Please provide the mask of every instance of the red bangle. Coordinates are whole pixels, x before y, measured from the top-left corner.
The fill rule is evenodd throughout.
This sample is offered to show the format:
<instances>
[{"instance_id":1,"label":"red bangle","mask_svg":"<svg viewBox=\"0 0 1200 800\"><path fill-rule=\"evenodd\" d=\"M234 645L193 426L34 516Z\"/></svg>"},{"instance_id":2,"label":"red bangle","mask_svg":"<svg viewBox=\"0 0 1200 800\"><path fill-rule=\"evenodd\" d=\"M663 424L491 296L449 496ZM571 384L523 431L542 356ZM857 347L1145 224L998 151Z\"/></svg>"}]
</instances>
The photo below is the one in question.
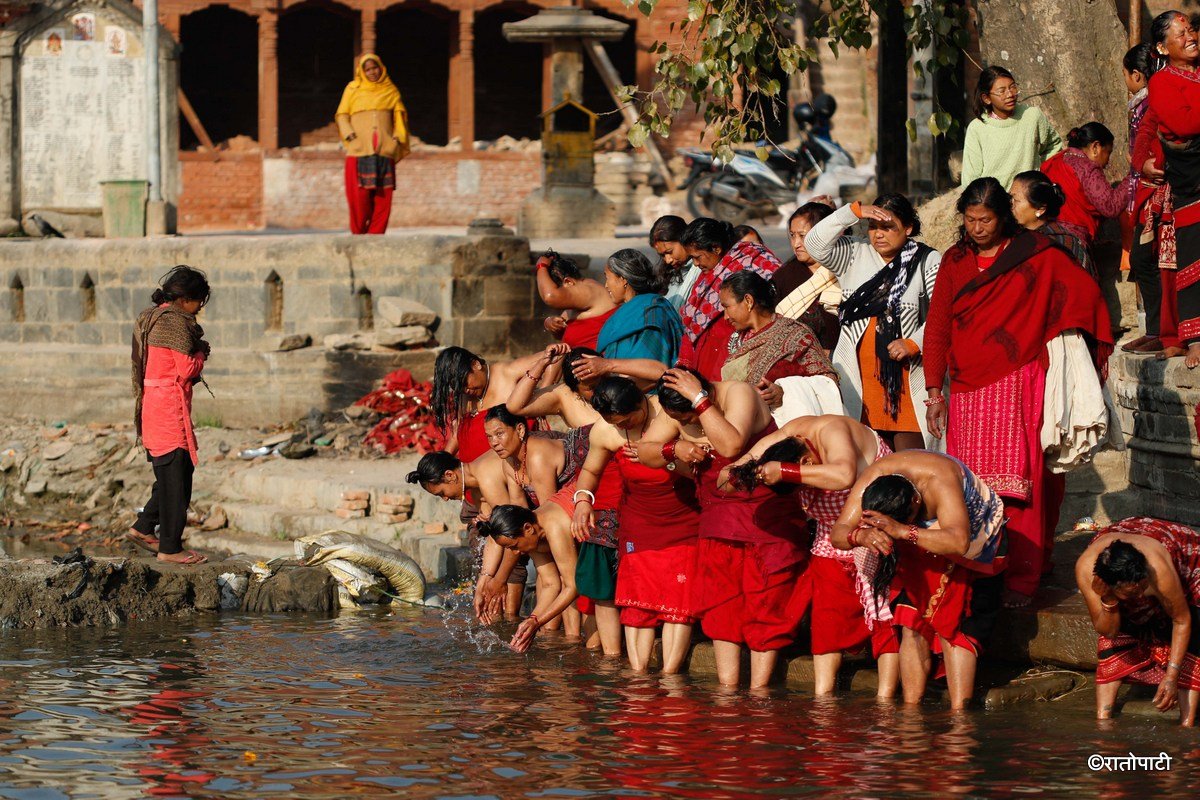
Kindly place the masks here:
<instances>
[{"instance_id":1,"label":"red bangle","mask_svg":"<svg viewBox=\"0 0 1200 800\"><path fill-rule=\"evenodd\" d=\"M926 407L930 407L943 404L945 400L943 396L938 396L936 397L932 397L925 400L924 403Z\"/></svg>"},{"instance_id":2,"label":"red bangle","mask_svg":"<svg viewBox=\"0 0 1200 800\"><path fill-rule=\"evenodd\" d=\"M701 415L712 407L712 401L708 398L703 398L693 409L697 416Z\"/></svg>"},{"instance_id":3,"label":"red bangle","mask_svg":"<svg viewBox=\"0 0 1200 800\"><path fill-rule=\"evenodd\" d=\"M914 545L918 545L918 538L919 528L914 524L910 524L908 527L908 532L906 537L907 541Z\"/></svg>"},{"instance_id":4,"label":"red bangle","mask_svg":"<svg viewBox=\"0 0 1200 800\"><path fill-rule=\"evenodd\" d=\"M799 484L803 483L802 476L802 465L798 463L780 463L780 470L781 480L786 483Z\"/></svg>"},{"instance_id":5,"label":"red bangle","mask_svg":"<svg viewBox=\"0 0 1200 800\"><path fill-rule=\"evenodd\" d=\"M850 531L847 535L847 540L848 544L852 547L858 547L857 538L857 528Z\"/></svg>"},{"instance_id":6,"label":"red bangle","mask_svg":"<svg viewBox=\"0 0 1200 800\"><path fill-rule=\"evenodd\" d=\"M661 449L661 454L664 460L669 463L673 462L677 459L675 453L677 440L671 440L671 441L664 443Z\"/></svg>"}]
</instances>

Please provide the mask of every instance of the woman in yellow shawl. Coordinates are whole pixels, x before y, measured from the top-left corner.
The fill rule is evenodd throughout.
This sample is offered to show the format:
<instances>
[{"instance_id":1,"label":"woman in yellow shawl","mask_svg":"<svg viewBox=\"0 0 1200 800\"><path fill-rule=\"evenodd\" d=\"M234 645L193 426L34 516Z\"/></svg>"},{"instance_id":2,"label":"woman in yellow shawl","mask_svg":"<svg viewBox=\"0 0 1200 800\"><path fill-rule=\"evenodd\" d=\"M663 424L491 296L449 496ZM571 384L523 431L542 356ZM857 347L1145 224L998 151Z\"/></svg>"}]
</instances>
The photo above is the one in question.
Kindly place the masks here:
<instances>
[{"instance_id":1,"label":"woman in yellow shawl","mask_svg":"<svg viewBox=\"0 0 1200 800\"><path fill-rule=\"evenodd\" d=\"M335 117L342 143L348 154L345 165L345 185L350 215L350 229L353 234L383 234L387 227L395 184L395 163L409 153L409 134L406 111L397 88L388 77L386 69L377 55L369 53L359 57L355 78L345 89Z\"/></svg>"}]
</instances>

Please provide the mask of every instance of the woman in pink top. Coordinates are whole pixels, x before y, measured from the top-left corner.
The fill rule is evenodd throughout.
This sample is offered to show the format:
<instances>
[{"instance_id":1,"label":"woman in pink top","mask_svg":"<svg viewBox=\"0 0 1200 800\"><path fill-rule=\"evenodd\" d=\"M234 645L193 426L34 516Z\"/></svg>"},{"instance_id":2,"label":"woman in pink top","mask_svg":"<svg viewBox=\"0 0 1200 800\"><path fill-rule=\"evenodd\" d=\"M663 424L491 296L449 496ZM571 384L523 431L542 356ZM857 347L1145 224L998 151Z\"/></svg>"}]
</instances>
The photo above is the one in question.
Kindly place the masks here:
<instances>
[{"instance_id":1,"label":"woman in pink top","mask_svg":"<svg viewBox=\"0 0 1200 800\"><path fill-rule=\"evenodd\" d=\"M198 564L208 560L200 553L182 550L182 537L191 496L193 471L197 461L197 447L191 419L192 394L211 349L195 316L209 299L210 289L204 273L181 264L169 272L151 298L153 305L140 313L134 329L132 353L135 398L135 426L153 466L155 478L151 496L127 536L131 543L157 553L158 560L184 564Z\"/></svg>"}]
</instances>

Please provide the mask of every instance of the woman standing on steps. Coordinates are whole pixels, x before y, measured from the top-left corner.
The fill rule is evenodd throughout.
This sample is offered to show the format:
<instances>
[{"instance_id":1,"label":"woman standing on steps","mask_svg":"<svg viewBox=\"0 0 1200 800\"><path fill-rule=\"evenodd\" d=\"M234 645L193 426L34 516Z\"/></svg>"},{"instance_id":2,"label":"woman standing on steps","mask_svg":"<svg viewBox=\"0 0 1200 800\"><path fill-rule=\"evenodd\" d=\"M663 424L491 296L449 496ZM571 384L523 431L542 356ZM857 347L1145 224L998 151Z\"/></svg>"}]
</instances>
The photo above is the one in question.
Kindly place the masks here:
<instances>
[{"instance_id":1,"label":"woman standing on steps","mask_svg":"<svg viewBox=\"0 0 1200 800\"><path fill-rule=\"evenodd\" d=\"M193 387L198 381L211 349L195 316L210 298L210 287L203 272L181 265L171 270L151 298L153 305L140 313L134 328L132 351L132 375L135 394L135 428L153 466L155 479L149 500L126 536L133 544L156 553L158 560L182 564L200 564L208 559L200 553L182 550L182 538L191 497L193 472L197 461L197 447L191 417Z\"/></svg>"}]
</instances>

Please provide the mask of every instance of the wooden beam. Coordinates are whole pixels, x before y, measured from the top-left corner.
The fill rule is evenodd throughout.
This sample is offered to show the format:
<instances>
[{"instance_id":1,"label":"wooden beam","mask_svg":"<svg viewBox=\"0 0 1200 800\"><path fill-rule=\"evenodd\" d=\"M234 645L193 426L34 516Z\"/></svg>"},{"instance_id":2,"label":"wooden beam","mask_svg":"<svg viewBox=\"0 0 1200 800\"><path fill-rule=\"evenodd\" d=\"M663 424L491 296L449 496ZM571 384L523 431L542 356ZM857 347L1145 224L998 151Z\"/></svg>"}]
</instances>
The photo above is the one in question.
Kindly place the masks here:
<instances>
[{"instance_id":1,"label":"wooden beam","mask_svg":"<svg viewBox=\"0 0 1200 800\"><path fill-rule=\"evenodd\" d=\"M1128 43L1131 48L1142 42L1142 21L1143 5L1142 0L1130 0L1129 5L1128 30Z\"/></svg>"},{"instance_id":2,"label":"wooden beam","mask_svg":"<svg viewBox=\"0 0 1200 800\"><path fill-rule=\"evenodd\" d=\"M589 55L616 106L625 118L630 127L637 123L637 115L632 106L621 102L617 91L621 84L619 74L600 41L586 38L584 44ZM675 180L665 159L652 137L647 137L644 148L650 156L656 170L666 183L669 190L676 188Z\"/></svg>"},{"instance_id":3,"label":"wooden beam","mask_svg":"<svg viewBox=\"0 0 1200 800\"><path fill-rule=\"evenodd\" d=\"M221 159L210 137L181 87L177 89L177 100L180 109L192 130L205 148L212 153L214 162Z\"/></svg>"}]
</instances>

